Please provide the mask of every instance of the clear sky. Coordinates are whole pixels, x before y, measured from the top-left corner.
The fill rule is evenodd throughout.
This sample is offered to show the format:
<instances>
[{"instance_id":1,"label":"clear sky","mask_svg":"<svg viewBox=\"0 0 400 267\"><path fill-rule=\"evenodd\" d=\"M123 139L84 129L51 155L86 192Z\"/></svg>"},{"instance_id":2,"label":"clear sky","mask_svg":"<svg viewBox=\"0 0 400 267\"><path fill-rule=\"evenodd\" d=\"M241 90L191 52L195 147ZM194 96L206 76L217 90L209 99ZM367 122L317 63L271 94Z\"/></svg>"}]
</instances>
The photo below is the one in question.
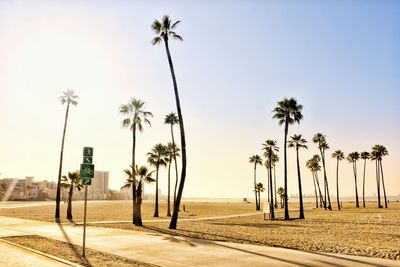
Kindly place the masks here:
<instances>
[{"instance_id":1,"label":"clear sky","mask_svg":"<svg viewBox=\"0 0 400 267\"><path fill-rule=\"evenodd\" d=\"M175 110L172 84L164 47L151 45L153 33L150 27L153 20L167 14L174 20L182 20L177 30L184 38L184 42L170 42L177 76L187 136L188 172L184 193L185 197L252 197L253 166L247 160L253 154L262 154L261 145L266 139L277 139L283 157L283 130L273 118L271 111L284 96L295 97L304 107L304 120L289 129L289 135L300 133L308 140L317 132L325 133L331 149L328 156L337 148L346 152L370 150L377 143L385 145L391 154L383 161L387 194L392 195L400 194L399 162L400 158L400 2L395 1L134 1L0 1L0 178L34 176L36 180L57 178L59 157L65 108L57 99L66 88L74 89L79 96L79 105L71 109L66 137L63 173L79 168L83 146L93 146L96 170L110 171L110 187L116 189L123 185L125 178L122 170L128 167L131 160L131 132L121 128L122 117L117 108L132 96L144 100L148 111L153 112L152 127L139 134L136 154L138 164L146 164L146 153L157 143L170 141L169 127L162 122L166 114ZM351 165L342 160L340 171L341 194L348 196L354 195L354 182ZM313 192L312 178L304 162L319 150L310 142L309 150L301 152L303 191L308 194ZM297 193L297 182L294 150L288 150L289 193ZM373 163L367 162L367 194L373 195L376 191ZM335 161L329 158L327 164L331 193L335 193ZM283 185L283 160L277 165L278 185ZM166 169L160 173L160 187L166 192ZM258 179L266 185L266 168L259 168ZM360 162L358 172L363 174Z\"/></svg>"}]
</instances>

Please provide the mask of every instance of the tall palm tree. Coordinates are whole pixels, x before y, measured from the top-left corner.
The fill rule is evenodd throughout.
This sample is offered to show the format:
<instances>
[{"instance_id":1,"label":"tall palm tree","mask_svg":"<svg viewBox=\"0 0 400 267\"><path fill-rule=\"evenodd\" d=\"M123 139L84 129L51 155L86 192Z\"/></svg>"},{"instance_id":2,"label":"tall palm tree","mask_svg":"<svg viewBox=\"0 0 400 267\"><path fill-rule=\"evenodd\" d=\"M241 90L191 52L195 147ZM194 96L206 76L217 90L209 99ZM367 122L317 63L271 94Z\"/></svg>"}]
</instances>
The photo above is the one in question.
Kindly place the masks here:
<instances>
[{"instance_id":1,"label":"tall palm tree","mask_svg":"<svg viewBox=\"0 0 400 267\"><path fill-rule=\"evenodd\" d=\"M355 180L355 185L356 203L356 207L359 208L358 190L357 187L357 168L356 163L358 159L359 161L360 155L358 152L352 152L348 154L347 159L350 162L348 163L352 163L353 167L353 171Z\"/></svg>"},{"instance_id":2,"label":"tall palm tree","mask_svg":"<svg viewBox=\"0 0 400 267\"><path fill-rule=\"evenodd\" d=\"M381 175L384 195L385 204L385 208L388 208L386 194L385 186L384 181L383 169L382 164L382 157L388 155L388 150L383 146L378 144L373 147L372 150L373 151L377 161L378 169L378 175Z\"/></svg>"},{"instance_id":3,"label":"tall palm tree","mask_svg":"<svg viewBox=\"0 0 400 267\"><path fill-rule=\"evenodd\" d=\"M317 144L320 151L322 162L323 169L324 173L324 208L327 209L332 210L331 204L329 191L329 187L326 173L325 152L329 147L326 141L326 136L320 133L316 133L313 138L313 142Z\"/></svg>"},{"instance_id":4,"label":"tall palm tree","mask_svg":"<svg viewBox=\"0 0 400 267\"><path fill-rule=\"evenodd\" d=\"M303 118L302 112L303 106L297 103L296 99L292 98L289 99L285 97L283 100L278 102L276 107L273 111L273 118L278 119L279 126L285 124L284 137L284 189L286 193L288 192L287 187L287 154L286 150L287 142L288 129L289 125L294 124L295 122L299 123ZM288 198L285 196L285 214L284 216L285 220L289 220Z\"/></svg>"},{"instance_id":5,"label":"tall palm tree","mask_svg":"<svg viewBox=\"0 0 400 267\"><path fill-rule=\"evenodd\" d=\"M179 120L177 116L174 112L170 112L172 113L167 114L164 120L165 125L166 124L169 124L170 126L172 141L173 145L177 148L177 147L175 144L173 128L173 126L179 123ZM176 151L174 149L173 154L173 158L175 165L175 177L174 196L174 204L176 201L176 194L178 182L178 170L176 158L176 157L180 155L176 155Z\"/></svg>"},{"instance_id":6,"label":"tall palm tree","mask_svg":"<svg viewBox=\"0 0 400 267\"><path fill-rule=\"evenodd\" d=\"M168 164L168 187L167 206L167 216L169 217L171 216L170 205L170 173L171 165L174 160L179 154L180 149L176 146L176 144L172 142L168 142L166 148L166 161ZM177 182L177 180L175 185L176 187ZM176 164L176 159L175 162ZM174 200L175 202L175 197Z\"/></svg>"},{"instance_id":7,"label":"tall palm tree","mask_svg":"<svg viewBox=\"0 0 400 267\"><path fill-rule=\"evenodd\" d=\"M336 182L337 188L336 186L337 192L337 200L338 210L341 210L339 194L338 174L339 172L339 161L343 160L344 158L344 153L340 150L336 150L331 156L337 160L336 177Z\"/></svg>"},{"instance_id":8,"label":"tall palm tree","mask_svg":"<svg viewBox=\"0 0 400 267\"><path fill-rule=\"evenodd\" d=\"M65 217L69 220L73 220L72 211L72 202L73 192L74 188L76 188L80 191L82 188L81 180L79 172L68 172L68 177L64 175L63 177L62 175L62 187L64 187L69 188L68 201L67 213L67 217Z\"/></svg>"},{"instance_id":9,"label":"tall palm tree","mask_svg":"<svg viewBox=\"0 0 400 267\"><path fill-rule=\"evenodd\" d=\"M135 221L135 225L138 226L143 226L141 213L142 195L142 186L144 182L150 183L151 182L155 182L155 181L151 176L154 171L150 172L149 171L147 167L145 166L138 167L138 165L135 165L135 168L131 167L130 169L125 169L124 171L125 173L128 177L125 184L122 188L134 187L137 184L135 195L136 193L136 214L137 220ZM134 170L133 172L130 170Z\"/></svg>"},{"instance_id":10,"label":"tall palm tree","mask_svg":"<svg viewBox=\"0 0 400 267\"><path fill-rule=\"evenodd\" d=\"M308 148L306 144L308 142L304 139L303 139L301 134L297 135L294 135L290 137L292 139L288 141L288 147L292 147L296 149L297 165L298 180L299 192L300 212L299 218L304 220L304 213L303 198L302 194L301 177L300 171L299 154L299 148L309 149Z\"/></svg>"},{"instance_id":11,"label":"tall palm tree","mask_svg":"<svg viewBox=\"0 0 400 267\"><path fill-rule=\"evenodd\" d=\"M119 110L120 114L124 115L125 119L122 122L122 128L129 128L132 132L132 161L131 165L132 169L132 174L134 171L134 167L136 166L135 161L136 134L136 128L139 132L143 132L143 125L146 124L151 125L149 118L153 116L151 112L145 111L145 102L139 99L131 98L128 103L120 106ZM135 194L136 188L135 179L133 179L132 194L132 198L133 204L132 208L133 210L133 214L132 223L137 224L138 217L135 214L135 210L137 209L136 200L136 192Z\"/></svg>"},{"instance_id":12,"label":"tall palm tree","mask_svg":"<svg viewBox=\"0 0 400 267\"><path fill-rule=\"evenodd\" d=\"M278 154L274 153L272 156L272 164L274 172L274 188L275 204L275 208L278 208L277 197L276 179L276 163L279 162L279 158Z\"/></svg>"},{"instance_id":13,"label":"tall palm tree","mask_svg":"<svg viewBox=\"0 0 400 267\"><path fill-rule=\"evenodd\" d=\"M158 192L158 186L159 170L160 166L166 166L167 164L166 160L167 156L167 150L166 146L165 146L160 143L155 145L151 151L147 153L148 158L148 162L151 166L155 166L156 168L156 185L155 202L155 206L154 217L159 217L159 208L158 201L159 197Z\"/></svg>"},{"instance_id":14,"label":"tall palm tree","mask_svg":"<svg viewBox=\"0 0 400 267\"><path fill-rule=\"evenodd\" d=\"M59 167L56 195L56 202L55 219L58 223L60 220L60 198L61 194L60 190L61 184L61 178L63 161L64 145L66 131L68 118L70 103L74 106L78 105L77 104L78 96L76 95L75 94L73 90L67 89L67 90L63 92L63 95L59 97L61 104L63 104L67 103L66 113L65 116L63 134L62 138L61 149Z\"/></svg>"},{"instance_id":15,"label":"tall palm tree","mask_svg":"<svg viewBox=\"0 0 400 267\"><path fill-rule=\"evenodd\" d=\"M363 205L364 209L366 207L365 196L365 180L366 164L366 160L369 159L370 159L370 153L365 151L363 152L361 152L360 156L364 161L363 178Z\"/></svg>"},{"instance_id":16,"label":"tall palm tree","mask_svg":"<svg viewBox=\"0 0 400 267\"><path fill-rule=\"evenodd\" d=\"M177 84L174 68L169 48L169 37L183 42L182 36L178 35L174 30L180 22L179 20L173 23L169 17L170 16L165 15L161 21L155 20L151 26L155 33L156 33L156 37L152 41L152 45L160 44L164 42L169 65L173 83L176 104L179 121L180 129L181 144L182 154L182 166L181 177L177 196L174 204L174 208L173 215L169 227L171 229L176 229L180 204L183 192L184 185L186 176L186 166L187 162L186 151L186 143L185 136L184 127Z\"/></svg>"},{"instance_id":17,"label":"tall palm tree","mask_svg":"<svg viewBox=\"0 0 400 267\"><path fill-rule=\"evenodd\" d=\"M269 172L268 178L269 184L269 193L270 197L269 202L271 219L275 219L274 212L274 199L273 194L272 173L272 157L274 153L279 151L279 149L276 144L277 142L273 140L266 140L263 145L263 150L265 150L264 155L267 159L267 161Z\"/></svg>"},{"instance_id":18,"label":"tall palm tree","mask_svg":"<svg viewBox=\"0 0 400 267\"><path fill-rule=\"evenodd\" d=\"M319 163L321 160L320 156L318 155L314 155L311 159L307 161L306 166L309 168L313 175L314 185L316 184L318 188L320 204L320 207L324 206L325 207L326 205L322 196L318 175L318 171L322 170L321 169L321 165L320 167ZM316 191L315 193L317 198L318 195ZM318 205L316 205L317 207L318 209Z\"/></svg>"},{"instance_id":19,"label":"tall palm tree","mask_svg":"<svg viewBox=\"0 0 400 267\"><path fill-rule=\"evenodd\" d=\"M254 190L258 196L258 201L260 202L260 193L263 192L264 192L265 189L262 183L257 183ZM258 202L258 206L260 206L260 203L259 203Z\"/></svg>"},{"instance_id":20,"label":"tall palm tree","mask_svg":"<svg viewBox=\"0 0 400 267\"><path fill-rule=\"evenodd\" d=\"M256 189L257 184L256 177L256 169L258 164L261 165L262 165L262 160L260 156L258 155L254 155L249 158L249 163L253 163L254 165L254 172L253 170L254 178L254 189ZM257 191L255 190L255 196L256 206L256 210L260 210L260 203L259 203Z\"/></svg>"}]
</instances>

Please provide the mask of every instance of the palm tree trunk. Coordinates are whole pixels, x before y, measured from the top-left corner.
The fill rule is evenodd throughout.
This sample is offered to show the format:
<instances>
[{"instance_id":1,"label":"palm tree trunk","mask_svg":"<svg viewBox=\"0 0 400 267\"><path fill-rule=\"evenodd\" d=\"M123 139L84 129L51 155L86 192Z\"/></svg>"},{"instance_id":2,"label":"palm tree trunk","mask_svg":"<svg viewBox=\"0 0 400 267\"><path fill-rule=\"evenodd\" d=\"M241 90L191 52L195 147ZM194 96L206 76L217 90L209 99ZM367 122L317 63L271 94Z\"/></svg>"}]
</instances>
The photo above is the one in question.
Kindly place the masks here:
<instances>
[{"instance_id":1,"label":"palm tree trunk","mask_svg":"<svg viewBox=\"0 0 400 267\"><path fill-rule=\"evenodd\" d=\"M176 194L178 182L178 171L176 157L175 145L173 129L173 124L171 124L171 132L173 147L173 153L175 168L175 174L176 176L174 190L174 205L176 201Z\"/></svg>"},{"instance_id":2,"label":"palm tree trunk","mask_svg":"<svg viewBox=\"0 0 400 267\"><path fill-rule=\"evenodd\" d=\"M273 194L272 177L272 148L270 148L269 155L269 175L270 193L270 211L271 219L275 219L274 212L274 199Z\"/></svg>"},{"instance_id":3,"label":"palm tree trunk","mask_svg":"<svg viewBox=\"0 0 400 267\"><path fill-rule=\"evenodd\" d=\"M382 160L379 160L381 174L382 182L383 189L384 195L385 204L385 208L388 208L388 206L387 202L386 193L384 181L383 169L382 164Z\"/></svg>"},{"instance_id":4,"label":"palm tree trunk","mask_svg":"<svg viewBox=\"0 0 400 267\"><path fill-rule=\"evenodd\" d=\"M275 208L278 208L277 197L276 182L276 178L275 167L275 163L273 168L274 170L274 190L275 204Z\"/></svg>"},{"instance_id":5,"label":"palm tree trunk","mask_svg":"<svg viewBox=\"0 0 400 267\"><path fill-rule=\"evenodd\" d=\"M285 122L285 127L284 146L284 189L285 193L284 204L285 205L284 218L285 220L289 220L290 219L289 217L288 200L288 196L287 198L288 193L287 186L287 142L288 128L289 118L287 115Z\"/></svg>"},{"instance_id":6,"label":"palm tree trunk","mask_svg":"<svg viewBox=\"0 0 400 267\"><path fill-rule=\"evenodd\" d=\"M378 202L378 208L383 208L383 206L381 206L380 188L380 171L379 167L378 160L376 160L376 176L377 186Z\"/></svg>"},{"instance_id":7,"label":"palm tree trunk","mask_svg":"<svg viewBox=\"0 0 400 267\"><path fill-rule=\"evenodd\" d=\"M63 156L64 144L68 118L69 108L70 103L68 100L67 106L64 124L63 134L61 148L60 158L59 167L58 178L56 196L56 202L55 219L58 223L60 219L60 193L61 178L62 172Z\"/></svg>"},{"instance_id":8,"label":"palm tree trunk","mask_svg":"<svg viewBox=\"0 0 400 267\"><path fill-rule=\"evenodd\" d=\"M255 198L256 206L256 210L260 210L260 209L257 196L256 183L256 168L257 162L255 162L254 167L254 186Z\"/></svg>"},{"instance_id":9,"label":"palm tree trunk","mask_svg":"<svg viewBox=\"0 0 400 267\"><path fill-rule=\"evenodd\" d=\"M330 198L329 191L329 187L326 173L325 158L325 154L321 149L321 156L323 165L324 175L325 194L325 198L324 202L325 208L326 210L326 206L329 210L332 210ZM327 201L328 198L328 203Z\"/></svg>"},{"instance_id":10,"label":"palm tree trunk","mask_svg":"<svg viewBox=\"0 0 400 267\"><path fill-rule=\"evenodd\" d=\"M73 186L73 181L71 181L70 190L69 188L68 202L67 213L67 217L65 217L69 220L72 220L73 216L72 218L72 202L73 188L74 184Z\"/></svg>"},{"instance_id":11,"label":"palm tree trunk","mask_svg":"<svg viewBox=\"0 0 400 267\"><path fill-rule=\"evenodd\" d=\"M313 171L312 173L313 177L313 181L315 193L316 203L316 208L318 208L318 195L316 187L315 176Z\"/></svg>"},{"instance_id":12,"label":"palm tree trunk","mask_svg":"<svg viewBox=\"0 0 400 267\"><path fill-rule=\"evenodd\" d=\"M298 179L299 193L300 211L299 217L300 219L304 219L305 218L304 214L303 199L302 192L301 177L300 168L299 159L298 148L296 148L297 160L297 165Z\"/></svg>"},{"instance_id":13,"label":"palm tree trunk","mask_svg":"<svg viewBox=\"0 0 400 267\"><path fill-rule=\"evenodd\" d=\"M138 226L142 226L141 208L142 200L142 181L140 180L138 184L137 190L136 193L136 206L135 213L137 218L135 222L135 225Z\"/></svg>"},{"instance_id":14,"label":"palm tree trunk","mask_svg":"<svg viewBox=\"0 0 400 267\"><path fill-rule=\"evenodd\" d=\"M169 217L171 216L170 207L170 170L172 161L172 157L171 155L169 159L168 174L168 188L167 205L167 216Z\"/></svg>"},{"instance_id":15,"label":"palm tree trunk","mask_svg":"<svg viewBox=\"0 0 400 267\"><path fill-rule=\"evenodd\" d=\"M186 145L184 127L183 118L180 103L178 89L172 60L169 49L168 42L168 36L164 36L164 42L165 46L172 78L174 89L175 98L180 128L181 145L182 153L182 166L181 177L178 192L174 206L173 215L170 222L169 229L176 229L177 223L180 204L183 192L185 182L186 174L187 157L186 152Z\"/></svg>"},{"instance_id":16,"label":"palm tree trunk","mask_svg":"<svg viewBox=\"0 0 400 267\"><path fill-rule=\"evenodd\" d=\"M159 162L157 162L156 171L156 185L155 202L155 206L154 217L159 217L158 200L158 182L159 166Z\"/></svg>"},{"instance_id":17,"label":"palm tree trunk","mask_svg":"<svg viewBox=\"0 0 400 267\"><path fill-rule=\"evenodd\" d=\"M138 219L135 212L137 210L136 199L136 182L134 177L132 184L132 223L135 224L137 223L137 219ZM135 155L136 135L136 124L134 121L133 125L132 134L132 167L132 174L136 173L135 172Z\"/></svg>"},{"instance_id":18,"label":"palm tree trunk","mask_svg":"<svg viewBox=\"0 0 400 267\"><path fill-rule=\"evenodd\" d=\"M324 201L320 187L318 176L317 172L315 172L315 176L318 188L319 191L321 208L322 208L322 204L325 208L326 207L326 203Z\"/></svg>"},{"instance_id":19,"label":"palm tree trunk","mask_svg":"<svg viewBox=\"0 0 400 267\"><path fill-rule=\"evenodd\" d=\"M338 210L341 210L340 204L339 193L338 176L339 166L339 158L337 158L337 166L336 175L337 193L337 202Z\"/></svg>"},{"instance_id":20,"label":"palm tree trunk","mask_svg":"<svg viewBox=\"0 0 400 267\"><path fill-rule=\"evenodd\" d=\"M356 166L356 162L353 163L353 167L355 182L355 186L356 202L356 208L359 208L358 192L357 187L357 179Z\"/></svg>"},{"instance_id":21,"label":"palm tree trunk","mask_svg":"<svg viewBox=\"0 0 400 267\"><path fill-rule=\"evenodd\" d=\"M366 207L365 198L365 180L366 164L366 159L364 159L364 163L363 178L363 205L364 209Z\"/></svg>"},{"instance_id":22,"label":"palm tree trunk","mask_svg":"<svg viewBox=\"0 0 400 267\"><path fill-rule=\"evenodd\" d=\"M267 200L269 205L270 201L270 197L271 199L270 194L270 180L269 171L267 167Z\"/></svg>"}]
</instances>

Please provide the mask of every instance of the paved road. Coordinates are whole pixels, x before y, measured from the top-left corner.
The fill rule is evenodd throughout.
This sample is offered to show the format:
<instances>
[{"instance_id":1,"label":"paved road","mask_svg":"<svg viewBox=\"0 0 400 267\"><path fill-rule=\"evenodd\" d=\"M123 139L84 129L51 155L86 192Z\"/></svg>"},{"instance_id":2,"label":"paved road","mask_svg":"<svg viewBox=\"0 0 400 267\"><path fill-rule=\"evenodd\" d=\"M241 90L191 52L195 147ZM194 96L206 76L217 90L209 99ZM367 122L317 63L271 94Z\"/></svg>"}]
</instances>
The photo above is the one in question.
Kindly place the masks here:
<instances>
[{"instance_id":1,"label":"paved road","mask_svg":"<svg viewBox=\"0 0 400 267\"><path fill-rule=\"evenodd\" d=\"M17 247L4 243L0 241L0 266L27 267L33 266L36 267L40 266L47 267L54 267L52 266L58 267L58 266L62 267L69 266L41 255L36 254Z\"/></svg>"},{"instance_id":2,"label":"paved road","mask_svg":"<svg viewBox=\"0 0 400 267\"><path fill-rule=\"evenodd\" d=\"M362 257L311 253L288 249L223 242L219 242L173 236L171 235L140 232L98 227L87 227L87 246L93 249L126 257L162 266L172 266L176 267L191 266L249 266L253 267L270 265L275 266L363 266L369 267L376 266L400 266L400 261L393 261L381 259ZM0 216L0 236L20 234L33 234L81 245L82 239L82 226L65 225L6 217Z\"/></svg>"}]
</instances>

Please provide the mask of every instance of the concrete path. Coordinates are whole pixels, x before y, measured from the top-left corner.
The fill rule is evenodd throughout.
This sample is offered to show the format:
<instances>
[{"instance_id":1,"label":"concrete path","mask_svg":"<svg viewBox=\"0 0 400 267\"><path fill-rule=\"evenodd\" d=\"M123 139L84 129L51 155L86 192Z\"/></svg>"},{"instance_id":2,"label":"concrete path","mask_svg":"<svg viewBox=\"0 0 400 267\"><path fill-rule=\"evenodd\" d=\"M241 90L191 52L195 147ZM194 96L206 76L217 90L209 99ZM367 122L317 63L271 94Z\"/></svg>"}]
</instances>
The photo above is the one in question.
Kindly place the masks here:
<instances>
[{"instance_id":1,"label":"concrete path","mask_svg":"<svg viewBox=\"0 0 400 267\"><path fill-rule=\"evenodd\" d=\"M253 267L262 266L338 266L400 266L400 261L395 261L373 258L332 254L322 254L305 252L289 249L224 242L219 242L190 238L179 237L165 234L158 234L98 227L87 227L87 246L93 249L126 257L162 266L172 266L176 267L187 266L249 266ZM0 216L0 236L23 234L33 234L81 245L82 241L82 226L65 225L6 217Z\"/></svg>"},{"instance_id":2,"label":"concrete path","mask_svg":"<svg viewBox=\"0 0 400 267\"><path fill-rule=\"evenodd\" d=\"M59 267L57 266L63 267L70 266L46 257L31 252L14 246L6 243L0 242L0 266L31 267L36 267L40 266L47 267L54 267L52 266Z\"/></svg>"}]
</instances>

